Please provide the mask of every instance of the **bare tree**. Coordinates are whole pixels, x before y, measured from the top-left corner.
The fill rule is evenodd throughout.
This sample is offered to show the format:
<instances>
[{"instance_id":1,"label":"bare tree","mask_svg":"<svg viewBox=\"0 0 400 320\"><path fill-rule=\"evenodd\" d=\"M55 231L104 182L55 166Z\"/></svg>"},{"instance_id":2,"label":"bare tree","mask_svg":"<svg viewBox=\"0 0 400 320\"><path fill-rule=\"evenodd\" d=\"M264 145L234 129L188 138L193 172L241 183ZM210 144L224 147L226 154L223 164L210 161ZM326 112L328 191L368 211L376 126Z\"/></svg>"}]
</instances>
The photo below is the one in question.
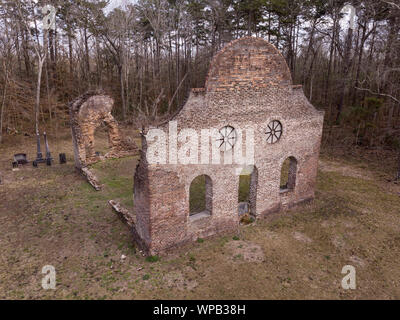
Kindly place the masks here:
<instances>
[{"instance_id":1,"label":"bare tree","mask_svg":"<svg viewBox=\"0 0 400 320\"><path fill-rule=\"evenodd\" d=\"M43 66L46 60L47 54L48 28L44 27L42 29L42 41L40 38L41 32L38 26L38 22L39 18L36 13L39 8L42 9L39 4L34 2L28 1L16 0L16 12L21 23L27 34L33 33L31 39L32 44L38 64L37 67L36 98L35 101L35 131L36 135L40 135L39 128L40 100L41 85L41 81L43 69ZM44 23L44 19L42 22Z\"/></svg>"},{"instance_id":2,"label":"bare tree","mask_svg":"<svg viewBox=\"0 0 400 320\"><path fill-rule=\"evenodd\" d=\"M0 145L2 142L3 135L2 135L4 119L5 104L7 95L7 89L8 85L10 68L11 58L12 43L10 40L8 29L8 24L7 19L8 18L4 17L4 29L3 36L0 37L1 46L2 52L1 51L2 57L2 61L4 80L4 86L2 94L0 110Z\"/></svg>"}]
</instances>

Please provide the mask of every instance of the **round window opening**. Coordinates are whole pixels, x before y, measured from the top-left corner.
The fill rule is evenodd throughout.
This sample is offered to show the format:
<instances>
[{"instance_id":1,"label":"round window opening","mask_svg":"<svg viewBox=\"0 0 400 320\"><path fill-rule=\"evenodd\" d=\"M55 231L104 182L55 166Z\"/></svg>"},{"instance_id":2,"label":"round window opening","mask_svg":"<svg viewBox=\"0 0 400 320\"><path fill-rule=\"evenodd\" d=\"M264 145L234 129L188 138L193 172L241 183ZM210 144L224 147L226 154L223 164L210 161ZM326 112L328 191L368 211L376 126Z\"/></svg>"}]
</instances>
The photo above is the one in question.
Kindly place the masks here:
<instances>
[{"instance_id":1,"label":"round window opening","mask_svg":"<svg viewBox=\"0 0 400 320\"><path fill-rule=\"evenodd\" d=\"M270 122L266 130L266 137L267 143L271 144L275 144L276 143L280 140L283 133L283 128L281 122L277 120L273 120L275 121Z\"/></svg>"},{"instance_id":2,"label":"round window opening","mask_svg":"<svg viewBox=\"0 0 400 320\"><path fill-rule=\"evenodd\" d=\"M218 147L220 150L225 152L233 149L237 141L237 133L234 127L230 126L226 126L219 130L219 134L217 139L217 143Z\"/></svg>"}]
</instances>

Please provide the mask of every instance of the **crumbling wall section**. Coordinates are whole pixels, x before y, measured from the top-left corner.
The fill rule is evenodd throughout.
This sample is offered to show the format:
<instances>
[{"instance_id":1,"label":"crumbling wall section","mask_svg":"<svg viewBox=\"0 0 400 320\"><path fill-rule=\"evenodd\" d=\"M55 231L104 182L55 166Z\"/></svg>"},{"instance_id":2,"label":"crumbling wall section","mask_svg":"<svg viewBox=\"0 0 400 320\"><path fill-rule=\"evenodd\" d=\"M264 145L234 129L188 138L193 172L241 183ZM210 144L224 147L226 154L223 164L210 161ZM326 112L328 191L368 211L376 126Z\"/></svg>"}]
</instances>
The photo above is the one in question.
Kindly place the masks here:
<instances>
[{"instance_id":1,"label":"crumbling wall section","mask_svg":"<svg viewBox=\"0 0 400 320\"><path fill-rule=\"evenodd\" d=\"M149 174L148 163L146 155L147 151L147 142L142 134L142 148L140 151L140 158L135 170L134 181L134 210L136 213L136 224L132 230L135 241L144 252L148 253L151 246L151 238L150 231L151 233L150 218L150 201L149 178Z\"/></svg>"},{"instance_id":2,"label":"crumbling wall section","mask_svg":"<svg viewBox=\"0 0 400 320\"><path fill-rule=\"evenodd\" d=\"M136 153L138 149L134 142L129 143L121 139L120 131L117 122L112 115L112 111L114 103L113 99L101 91L90 91L72 101L69 106L72 132L72 136L74 148L75 166L80 169L98 161L102 159L96 153L94 148L95 142L95 131L101 124L105 124L108 130L109 142L111 150L103 158L116 158L129 155Z\"/></svg>"}]
</instances>

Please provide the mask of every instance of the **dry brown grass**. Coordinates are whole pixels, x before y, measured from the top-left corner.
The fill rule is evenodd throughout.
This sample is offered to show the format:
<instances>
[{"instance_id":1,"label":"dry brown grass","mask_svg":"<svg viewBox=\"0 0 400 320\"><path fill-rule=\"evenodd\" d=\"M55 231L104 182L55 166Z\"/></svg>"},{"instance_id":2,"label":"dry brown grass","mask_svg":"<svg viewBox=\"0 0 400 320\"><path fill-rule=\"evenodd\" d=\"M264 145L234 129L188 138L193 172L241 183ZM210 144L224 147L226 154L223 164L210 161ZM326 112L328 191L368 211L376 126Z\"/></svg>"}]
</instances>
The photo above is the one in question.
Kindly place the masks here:
<instances>
[{"instance_id":1,"label":"dry brown grass","mask_svg":"<svg viewBox=\"0 0 400 320\"><path fill-rule=\"evenodd\" d=\"M400 187L386 181L387 173L371 162L323 156L319 173L316 200L311 204L293 210L273 222L259 221L249 226L242 226L237 240L227 237L217 237L185 247L171 255L149 262L132 245L130 233L107 204L107 200L115 198L132 207L133 176L136 159L129 158L104 162L94 167L105 187L97 193L74 171L72 160L72 147L67 130L57 142L50 140L53 153L67 152L69 162L63 166L57 164L50 168L43 166L37 169L26 167L17 172L11 172L10 155L24 150L32 160L35 153L35 141L31 138L15 138L2 147L0 155L0 171L5 180L0 187L0 242L2 250L0 258L0 299L176 299L355 299L400 299ZM357 290L347 292L341 288L341 268L348 263L357 268ZM41 288L41 268L47 264L55 266L57 273L57 290L47 292ZM104 135L100 143L107 143ZM122 253L128 257L121 261Z\"/></svg>"}]
</instances>

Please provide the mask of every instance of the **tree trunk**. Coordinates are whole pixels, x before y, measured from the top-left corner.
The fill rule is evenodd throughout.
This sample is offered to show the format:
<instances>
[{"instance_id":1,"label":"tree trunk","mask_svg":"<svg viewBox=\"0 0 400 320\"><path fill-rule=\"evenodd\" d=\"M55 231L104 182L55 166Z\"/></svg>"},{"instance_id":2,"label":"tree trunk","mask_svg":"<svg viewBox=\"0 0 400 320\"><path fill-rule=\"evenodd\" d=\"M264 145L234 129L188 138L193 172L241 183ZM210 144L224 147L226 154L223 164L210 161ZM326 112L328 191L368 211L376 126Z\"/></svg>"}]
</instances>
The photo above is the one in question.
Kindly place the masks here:
<instances>
[{"instance_id":1,"label":"tree trunk","mask_svg":"<svg viewBox=\"0 0 400 320\"><path fill-rule=\"evenodd\" d=\"M397 181L400 180L400 152L399 150L398 161L398 170L396 179Z\"/></svg>"},{"instance_id":2,"label":"tree trunk","mask_svg":"<svg viewBox=\"0 0 400 320\"><path fill-rule=\"evenodd\" d=\"M28 43L27 45L28 40L28 36L26 30L24 30L22 34L22 40L24 55L24 60L27 77L29 78L31 74L31 65L28 50Z\"/></svg>"},{"instance_id":3,"label":"tree trunk","mask_svg":"<svg viewBox=\"0 0 400 320\"><path fill-rule=\"evenodd\" d=\"M84 36L85 54L85 59L84 57L85 63L85 71L87 80L90 82L90 65L89 50L88 37L87 33L87 29L85 27L84 30Z\"/></svg>"},{"instance_id":4,"label":"tree trunk","mask_svg":"<svg viewBox=\"0 0 400 320\"><path fill-rule=\"evenodd\" d=\"M8 71L4 62L5 76L5 81L3 93L2 97L2 101L0 113L0 145L2 142L2 133L4 117L4 113L6 97L7 92L8 76Z\"/></svg>"},{"instance_id":5,"label":"tree trunk","mask_svg":"<svg viewBox=\"0 0 400 320\"><path fill-rule=\"evenodd\" d=\"M41 57L38 57L39 62L38 71L37 84L36 93L35 112L35 131L36 135L39 135L39 123L40 103L40 97L41 85L41 81L43 66L45 59Z\"/></svg>"},{"instance_id":6,"label":"tree trunk","mask_svg":"<svg viewBox=\"0 0 400 320\"><path fill-rule=\"evenodd\" d=\"M332 37L330 45L330 50L328 67L326 80L325 83L325 89L324 96L325 104L329 103L328 102L329 91L330 81L332 69L333 61L335 46L335 41L337 30L338 24L336 16L334 16L334 24L333 28Z\"/></svg>"},{"instance_id":7,"label":"tree trunk","mask_svg":"<svg viewBox=\"0 0 400 320\"><path fill-rule=\"evenodd\" d=\"M69 71L71 77L73 73L73 51L72 42L71 29L69 26L68 31L68 35L67 33L68 41L69 59Z\"/></svg>"},{"instance_id":8,"label":"tree trunk","mask_svg":"<svg viewBox=\"0 0 400 320\"><path fill-rule=\"evenodd\" d=\"M361 42L359 48L359 53L357 66L356 73L355 83L354 87L358 87L359 83L361 69L361 65L363 57L364 50L364 46L369 34L367 36L367 22L366 20L362 26L360 26L363 30L362 29ZM357 91L355 88L353 91L353 96L352 103L353 107L356 104L357 100Z\"/></svg>"},{"instance_id":9,"label":"tree trunk","mask_svg":"<svg viewBox=\"0 0 400 320\"><path fill-rule=\"evenodd\" d=\"M337 112L336 123L338 124L340 121L340 117L342 112L347 91L348 87L348 83L350 76L351 59L350 54L351 56L351 51L353 35L353 29L349 28L347 37L346 41L345 50L343 57L343 63L342 76L339 101L337 107Z\"/></svg>"},{"instance_id":10,"label":"tree trunk","mask_svg":"<svg viewBox=\"0 0 400 320\"><path fill-rule=\"evenodd\" d=\"M122 64L118 66L118 70L120 82L120 91L122 107L122 112L124 122L126 120L127 112L126 108L125 91L123 70L123 66Z\"/></svg>"}]
</instances>

